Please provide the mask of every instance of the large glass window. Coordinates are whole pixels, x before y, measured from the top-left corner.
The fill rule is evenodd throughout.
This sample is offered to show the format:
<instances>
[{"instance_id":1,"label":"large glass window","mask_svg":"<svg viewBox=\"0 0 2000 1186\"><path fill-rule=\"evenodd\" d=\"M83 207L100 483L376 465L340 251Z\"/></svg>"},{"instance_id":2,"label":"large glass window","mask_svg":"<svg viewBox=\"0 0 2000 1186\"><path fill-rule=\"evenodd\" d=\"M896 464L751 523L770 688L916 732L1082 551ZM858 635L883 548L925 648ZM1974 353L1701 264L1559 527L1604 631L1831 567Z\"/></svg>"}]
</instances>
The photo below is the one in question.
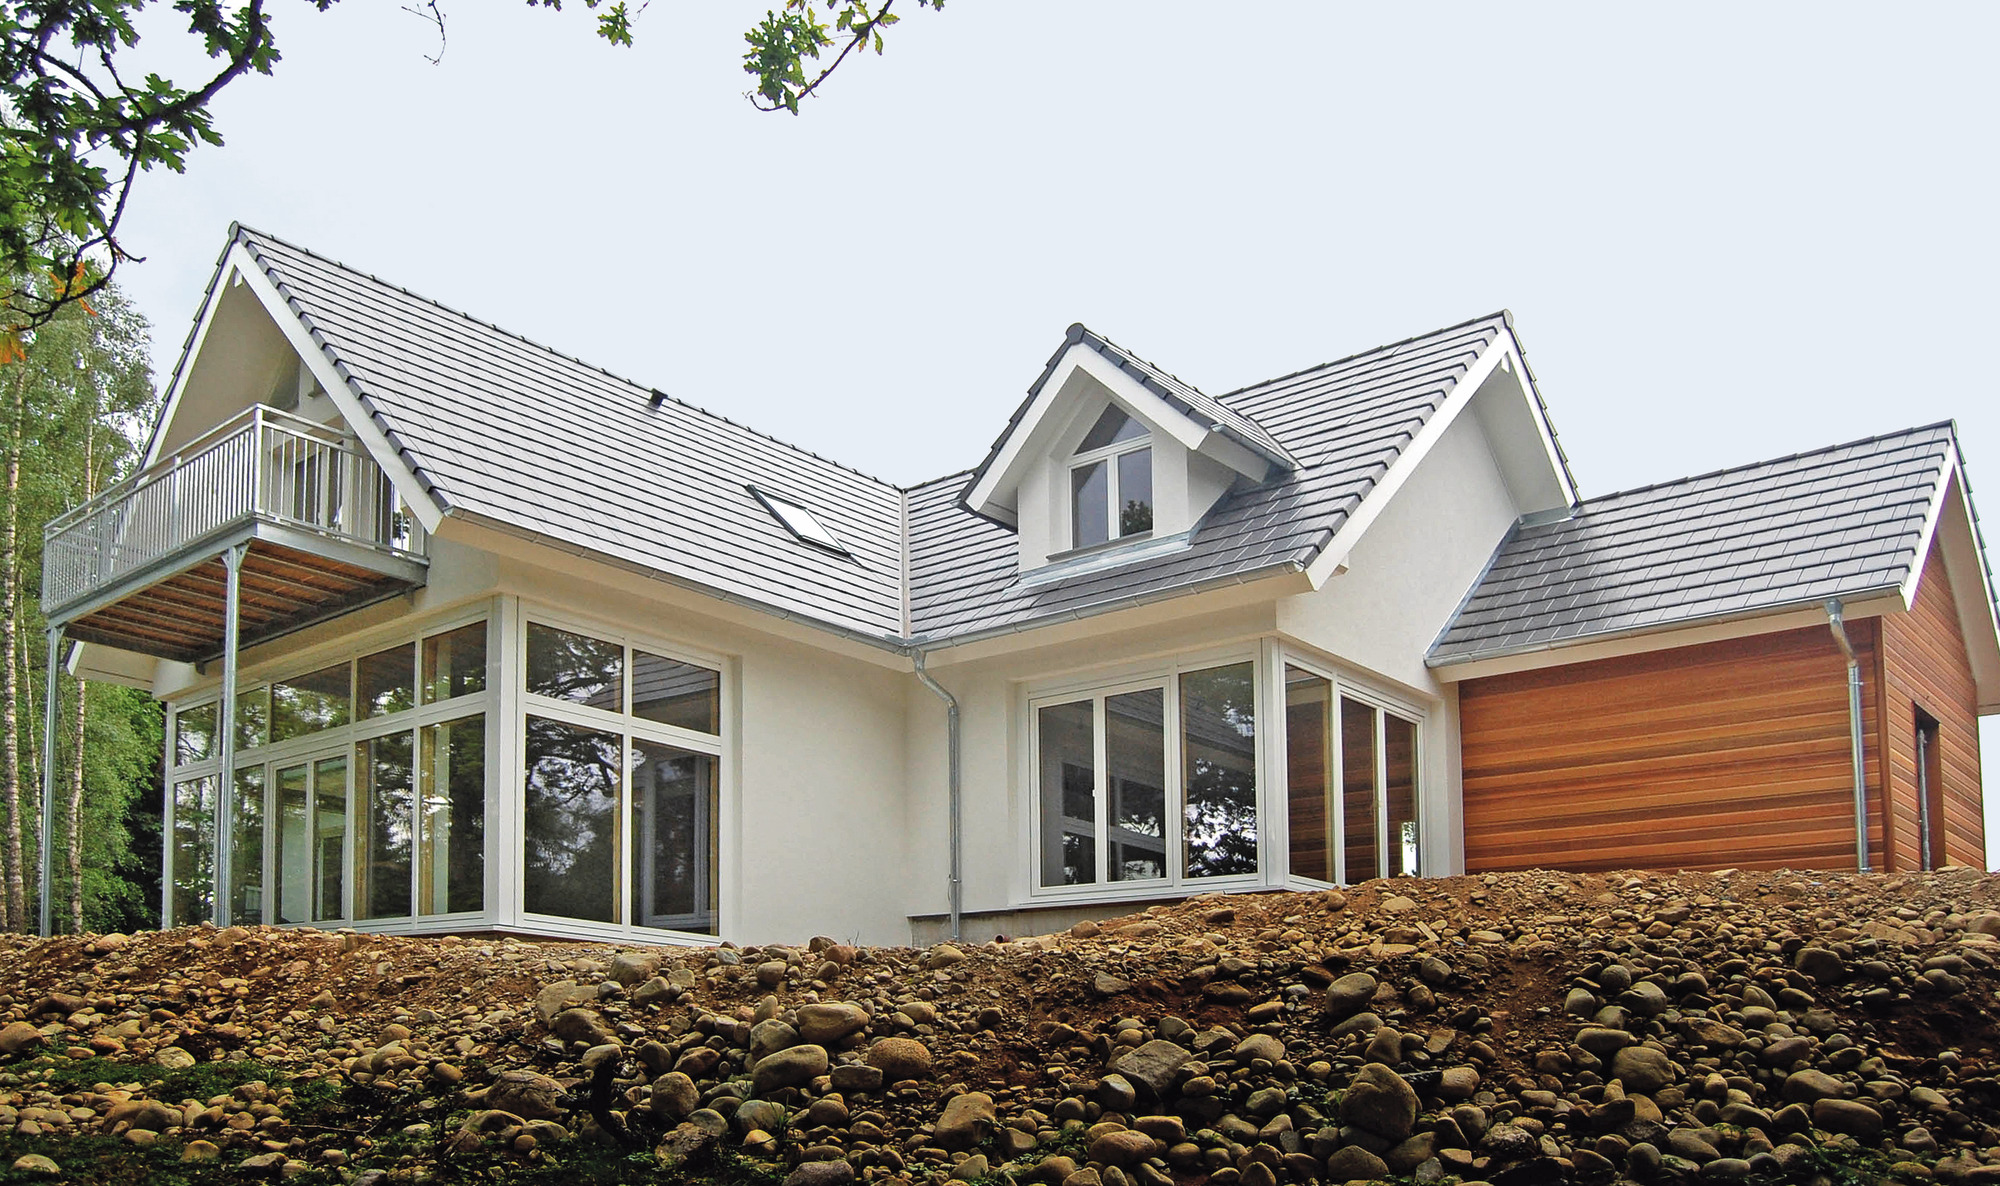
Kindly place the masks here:
<instances>
[{"instance_id":1,"label":"large glass window","mask_svg":"<svg viewBox=\"0 0 2000 1186\"><path fill-rule=\"evenodd\" d=\"M630 894L635 925L713 934L717 925L716 781L714 757L635 739L632 743L630 769L632 803Z\"/></svg>"},{"instance_id":2,"label":"large glass window","mask_svg":"<svg viewBox=\"0 0 2000 1186\"><path fill-rule=\"evenodd\" d=\"M239 751L258 747L268 743L270 720L270 689L265 686L239 693L234 716L236 746Z\"/></svg>"},{"instance_id":3,"label":"large glass window","mask_svg":"<svg viewBox=\"0 0 2000 1186\"><path fill-rule=\"evenodd\" d=\"M344 661L316 671L274 683L271 687L271 739L273 743L347 725L350 719L351 679L350 664Z\"/></svg>"},{"instance_id":4,"label":"large glass window","mask_svg":"<svg viewBox=\"0 0 2000 1186\"><path fill-rule=\"evenodd\" d=\"M404 731L359 742L355 748L357 827L354 848L356 917L367 919L397 918L412 915L413 784L412 735Z\"/></svg>"},{"instance_id":5,"label":"large glass window","mask_svg":"<svg viewBox=\"0 0 2000 1186\"><path fill-rule=\"evenodd\" d=\"M1148 429L1114 404L1106 409L1080 443L1070 467L1071 547L1082 548L1153 530L1153 481Z\"/></svg>"},{"instance_id":6,"label":"large glass window","mask_svg":"<svg viewBox=\"0 0 2000 1186\"><path fill-rule=\"evenodd\" d=\"M233 923L255 926L263 921L264 898L263 891L265 784L263 766L253 765L235 771L236 795L232 807L232 824L230 918Z\"/></svg>"},{"instance_id":7,"label":"large glass window","mask_svg":"<svg viewBox=\"0 0 2000 1186\"><path fill-rule=\"evenodd\" d=\"M278 921L289 923L326 922L344 918L347 821L347 760L343 755L281 768L276 773L278 813L277 860L278 886Z\"/></svg>"},{"instance_id":8,"label":"large glass window","mask_svg":"<svg viewBox=\"0 0 2000 1186\"><path fill-rule=\"evenodd\" d=\"M407 643L361 658L357 664L357 718L367 719L407 710L415 705L415 647Z\"/></svg>"},{"instance_id":9,"label":"large glass window","mask_svg":"<svg viewBox=\"0 0 2000 1186\"><path fill-rule=\"evenodd\" d=\"M1096 883L1096 813L1093 700L1044 706L1038 712L1038 737L1040 758L1041 884L1045 887Z\"/></svg>"},{"instance_id":10,"label":"large glass window","mask_svg":"<svg viewBox=\"0 0 2000 1186\"><path fill-rule=\"evenodd\" d=\"M623 674L624 648L619 644L532 622L527 628L527 659L526 690L532 694L591 706L614 713L623 711Z\"/></svg>"},{"instance_id":11,"label":"large glass window","mask_svg":"<svg viewBox=\"0 0 2000 1186\"><path fill-rule=\"evenodd\" d=\"M421 799L418 913L428 915L482 910L484 901L485 719L483 715L424 727L420 732L421 760Z\"/></svg>"},{"instance_id":12,"label":"large glass window","mask_svg":"<svg viewBox=\"0 0 2000 1186\"><path fill-rule=\"evenodd\" d=\"M1287 666L1287 813L1291 875L1325 881L1361 882L1379 876L1415 875L1420 871L1418 826L1417 723L1352 696L1342 695L1332 680L1294 666Z\"/></svg>"},{"instance_id":13,"label":"large glass window","mask_svg":"<svg viewBox=\"0 0 2000 1186\"><path fill-rule=\"evenodd\" d=\"M1184 826L1187 876L1198 877L1256 873L1258 865L1254 664L1246 662L1185 673L1180 678L1182 769L1185 816Z\"/></svg>"},{"instance_id":14,"label":"large glass window","mask_svg":"<svg viewBox=\"0 0 2000 1186\"><path fill-rule=\"evenodd\" d=\"M1249 661L1182 673L1172 681L1115 690L1035 706L1037 842L1037 883L1041 888L1171 881L1256 873L1258 868L1257 783L1254 663Z\"/></svg>"},{"instance_id":15,"label":"large glass window","mask_svg":"<svg viewBox=\"0 0 2000 1186\"><path fill-rule=\"evenodd\" d=\"M632 653L632 715L647 720L713 735L720 733L720 674L716 671L675 659L655 655L636 649Z\"/></svg>"},{"instance_id":16,"label":"large glass window","mask_svg":"<svg viewBox=\"0 0 2000 1186\"><path fill-rule=\"evenodd\" d=\"M527 912L606 922L617 922L618 912L614 894L618 881L617 820L621 787L622 739L616 734L529 715L526 719L524 906Z\"/></svg>"},{"instance_id":17,"label":"large glass window","mask_svg":"<svg viewBox=\"0 0 2000 1186\"><path fill-rule=\"evenodd\" d=\"M422 642L423 703L428 704L484 691L486 686L487 642L487 624L482 621L428 637Z\"/></svg>"},{"instance_id":18,"label":"large glass window","mask_svg":"<svg viewBox=\"0 0 2000 1186\"><path fill-rule=\"evenodd\" d=\"M1328 725L1333 695L1331 681L1294 667L1286 668L1287 815L1291 874L1330 882L1337 879L1333 817L1333 737Z\"/></svg>"},{"instance_id":19,"label":"large glass window","mask_svg":"<svg viewBox=\"0 0 2000 1186\"><path fill-rule=\"evenodd\" d=\"M214 744L217 724L217 705L211 702L181 708L175 715L175 732L174 759L177 766L203 761L215 755Z\"/></svg>"},{"instance_id":20,"label":"large glass window","mask_svg":"<svg viewBox=\"0 0 2000 1186\"><path fill-rule=\"evenodd\" d=\"M173 789L173 880L172 911L174 925L193 925L212 920L214 909L217 776L212 774L175 782Z\"/></svg>"},{"instance_id":21,"label":"large glass window","mask_svg":"<svg viewBox=\"0 0 2000 1186\"><path fill-rule=\"evenodd\" d=\"M721 676L719 668L532 621L528 624L525 692L564 704L542 703L524 715L529 755L525 775L526 911L608 923L712 934L718 929L718 767L721 729Z\"/></svg>"}]
</instances>

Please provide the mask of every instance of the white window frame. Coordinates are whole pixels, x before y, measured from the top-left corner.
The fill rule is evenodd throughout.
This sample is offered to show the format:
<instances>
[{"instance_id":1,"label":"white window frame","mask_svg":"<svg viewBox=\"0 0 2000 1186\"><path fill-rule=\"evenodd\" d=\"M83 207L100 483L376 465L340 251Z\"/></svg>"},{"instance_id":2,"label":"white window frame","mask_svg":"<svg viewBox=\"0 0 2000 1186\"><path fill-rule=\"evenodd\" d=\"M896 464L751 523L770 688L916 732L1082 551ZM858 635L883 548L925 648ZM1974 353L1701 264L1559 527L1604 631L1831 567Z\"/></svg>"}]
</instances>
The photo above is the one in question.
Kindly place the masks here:
<instances>
[{"instance_id":1,"label":"white window frame","mask_svg":"<svg viewBox=\"0 0 2000 1186\"><path fill-rule=\"evenodd\" d=\"M275 925L418 933L459 930L495 921L496 855L491 818L496 803L494 753L500 680L505 667L498 649L501 609L497 599L485 598L415 620L402 620L326 643L257 662L246 670L238 695L267 692L267 735L270 685L345 662L349 672L349 724L235 751L234 770L262 767L264 812L262 871L275 873L277 771L338 756L346 758L346 816L342 860L342 902L340 918L277 924L275 885L268 875L261 890L261 918L229 920L237 925ZM356 919L354 854L359 825L357 748L361 742L404 732L420 747L422 728L484 714L487 752L485 855L486 881L483 910L429 915L418 913L417 788L412 787L411 915L380 919ZM422 705L422 640L482 621L487 625L487 684L483 691ZM219 703L219 687L168 703L166 721L161 917L164 926L184 925L171 917L174 892L174 787L196 777L218 776L218 794L234 794L219 783L221 739L219 729L208 758L176 766L174 736L181 712ZM413 708L358 720L358 662L363 658L403 644L412 646ZM228 888L215 886L215 900L222 901ZM421 778L413 749L412 777ZM229 839L217 834L218 848Z\"/></svg>"},{"instance_id":2,"label":"white window frame","mask_svg":"<svg viewBox=\"0 0 2000 1186\"><path fill-rule=\"evenodd\" d=\"M1107 546L1125 540L1151 537L1154 528L1128 533L1120 531L1119 510L1122 504L1118 458L1133 452L1153 449L1154 433L1147 423L1120 407L1133 422L1148 427L1143 436L1072 455L1065 470L1064 504L1069 512L1066 519L1069 550ZM1106 488L1107 539L1095 544L1083 544L1077 538L1076 471L1101 462L1106 466ZM1149 472L1153 469L1153 458L1149 457ZM1152 506L1157 517L1157 497Z\"/></svg>"},{"instance_id":3,"label":"white window frame","mask_svg":"<svg viewBox=\"0 0 2000 1186\"><path fill-rule=\"evenodd\" d=\"M1386 712L1413 723L1415 739L1413 759L1420 875L1433 875L1434 830L1426 764L1431 711L1410 698L1394 694L1348 668L1287 646L1278 649L1274 680L1280 699L1275 724L1277 739L1274 779L1276 801L1274 827L1266 828L1277 836L1277 858L1285 864L1280 882L1288 888L1309 890L1351 885L1380 876L1388 831ZM1286 667L1294 667L1329 682L1333 699L1329 744L1330 776L1338 787L1344 770L1344 734L1339 717L1341 701L1352 700L1375 710L1374 734L1375 778L1376 869L1360 879L1347 869L1345 814L1337 800L1329 806L1336 880L1329 882L1290 873L1288 722L1281 707Z\"/></svg>"},{"instance_id":4,"label":"white window frame","mask_svg":"<svg viewBox=\"0 0 2000 1186\"><path fill-rule=\"evenodd\" d=\"M1017 785L1020 847L1026 858L1016 866L1022 889L1015 894L1016 903L1023 906L1065 902L1108 902L1183 897L1196 893L1239 891L1273 886L1272 862L1279 850L1274 848L1270 823L1273 785L1270 761L1269 647L1254 642L1179 655L1031 684L1020 689L1021 726L1017 733L1024 756ZM1042 887L1039 709L1091 700L1094 776L1101 776L1106 767L1105 697L1154 688L1164 688L1165 804L1166 878L1129 881L1105 881L1108 836L1104 822L1109 810L1109 789L1101 780L1096 789L1096 836L1098 882L1082 885ZM1251 663L1257 728L1255 790L1258 824L1257 873L1191 878L1185 874L1185 812L1181 733L1180 678L1183 674L1246 662Z\"/></svg>"},{"instance_id":5,"label":"white window frame","mask_svg":"<svg viewBox=\"0 0 2000 1186\"><path fill-rule=\"evenodd\" d=\"M627 942L710 945L723 940L733 922L730 806L738 797L733 794L735 667L725 654L525 602L519 607L512 654L514 705L509 725L514 734L507 807L514 817L510 847L515 886L512 914L526 930L576 937L596 937ZM525 831L526 717L535 716L578 727L613 733L620 736L621 758L616 832L619 854L613 894L617 919L609 923L527 911L521 874L525 869ZM633 809L631 758L635 739L707 755L715 761L717 859L714 934L656 928L629 921L634 904L629 900L633 855L629 841ZM530 626L541 626L583 635L623 647L620 713L527 692L527 640ZM718 734L707 734L632 716L632 654L635 650L700 666L719 673Z\"/></svg>"}]
</instances>

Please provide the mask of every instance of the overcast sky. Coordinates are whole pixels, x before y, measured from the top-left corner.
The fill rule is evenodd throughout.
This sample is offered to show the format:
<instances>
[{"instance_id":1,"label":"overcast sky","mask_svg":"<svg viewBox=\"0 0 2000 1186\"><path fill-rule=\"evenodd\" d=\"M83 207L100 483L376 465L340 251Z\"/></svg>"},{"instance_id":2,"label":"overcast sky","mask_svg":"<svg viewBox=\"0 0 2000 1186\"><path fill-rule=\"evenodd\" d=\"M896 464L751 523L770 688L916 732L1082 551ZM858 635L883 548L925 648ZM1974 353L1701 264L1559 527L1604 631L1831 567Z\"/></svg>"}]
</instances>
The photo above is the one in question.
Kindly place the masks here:
<instances>
[{"instance_id":1,"label":"overcast sky","mask_svg":"<svg viewBox=\"0 0 2000 1186\"><path fill-rule=\"evenodd\" d=\"M1586 496L1956 417L1976 492L2000 500L2000 396L1987 358L2000 311L1995 132L2000 5L1283 3L1197 4L1155 0L953 0L942 13L910 10L883 56L849 64L800 118L754 112L744 98L740 36L766 5L654 0L629 51L597 41L579 4L558 15L506 0L447 0L449 46L435 67L436 33L391 0L345 0L323 16L300 0L277 0L281 61L273 78L239 82L218 105L226 147L196 151L186 175L148 177L126 222L125 245L149 259L120 275L155 327L159 370L170 370L232 218L290 239L563 351L882 477L904 484L974 465L1072 321L1080 320L1212 394L1508 307ZM2000 772L2000 731L1987 726L1987 769Z\"/></svg>"}]
</instances>

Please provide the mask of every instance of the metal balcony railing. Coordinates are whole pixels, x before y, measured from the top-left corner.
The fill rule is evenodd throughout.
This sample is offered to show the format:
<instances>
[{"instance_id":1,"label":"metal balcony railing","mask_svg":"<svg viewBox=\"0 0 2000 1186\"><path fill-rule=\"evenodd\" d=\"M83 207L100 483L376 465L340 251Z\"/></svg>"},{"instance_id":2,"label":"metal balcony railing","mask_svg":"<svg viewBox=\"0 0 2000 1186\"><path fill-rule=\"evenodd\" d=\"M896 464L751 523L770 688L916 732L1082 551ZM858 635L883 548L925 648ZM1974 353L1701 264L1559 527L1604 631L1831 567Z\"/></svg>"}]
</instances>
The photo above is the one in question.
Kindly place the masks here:
<instances>
[{"instance_id":1,"label":"metal balcony railing","mask_svg":"<svg viewBox=\"0 0 2000 1186\"><path fill-rule=\"evenodd\" d=\"M45 533L42 605L50 618L146 570L169 567L176 554L192 559L233 530L255 520L397 557L422 558L425 548L422 527L401 502L392 483L367 453L338 431L259 404L206 433L173 454L48 523Z\"/></svg>"}]
</instances>

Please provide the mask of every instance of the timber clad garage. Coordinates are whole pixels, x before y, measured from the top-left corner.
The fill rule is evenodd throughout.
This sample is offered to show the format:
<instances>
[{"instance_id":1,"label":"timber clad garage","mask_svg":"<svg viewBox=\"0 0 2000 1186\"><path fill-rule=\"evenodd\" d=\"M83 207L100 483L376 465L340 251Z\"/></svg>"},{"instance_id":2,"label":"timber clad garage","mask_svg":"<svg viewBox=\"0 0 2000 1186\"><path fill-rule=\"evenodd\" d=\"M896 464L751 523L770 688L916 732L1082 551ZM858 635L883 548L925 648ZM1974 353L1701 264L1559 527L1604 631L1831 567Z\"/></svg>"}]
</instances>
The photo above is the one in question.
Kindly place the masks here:
<instances>
[{"instance_id":1,"label":"timber clad garage","mask_svg":"<svg viewBox=\"0 0 2000 1186\"><path fill-rule=\"evenodd\" d=\"M1985 862L1978 738L1979 695L1969 647L1985 607L1956 596L1970 528L1944 425L1593 501L1559 523L1518 528L1434 655L1498 654L1514 643L1514 661L1545 664L1459 682L1467 871L1528 868L1852 868L1856 865L1855 733L1842 635L1854 652L1870 866L1905 871ZM1785 627L1798 616L1783 609L1847 598L1837 630L1822 607L1814 625ZM1795 530L1802 512L1828 507L1810 531ZM1673 629L1647 630L1648 616L1666 614ZM1700 622L1714 641L1684 643ZM1569 642L1563 650L1535 649L1537 639Z\"/></svg>"},{"instance_id":2,"label":"timber clad garage","mask_svg":"<svg viewBox=\"0 0 2000 1186\"><path fill-rule=\"evenodd\" d=\"M300 925L401 933L494 932L638 943L788 942L816 932L878 944L1045 932L1187 895L1289 889L1515 867L1915 867L1984 862L1977 715L2000 711L2000 630L1953 426L1936 425L1590 500L1579 495L1509 314L1493 314L1228 390L1197 387L1078 324L1068 329L979 465L906 487L875 479L260 232L233 229L137 474L50 523L43 562L48 655L85 677L143 688L167 704L162 916L168 925Z\"/></svg>"}]
</instances>

